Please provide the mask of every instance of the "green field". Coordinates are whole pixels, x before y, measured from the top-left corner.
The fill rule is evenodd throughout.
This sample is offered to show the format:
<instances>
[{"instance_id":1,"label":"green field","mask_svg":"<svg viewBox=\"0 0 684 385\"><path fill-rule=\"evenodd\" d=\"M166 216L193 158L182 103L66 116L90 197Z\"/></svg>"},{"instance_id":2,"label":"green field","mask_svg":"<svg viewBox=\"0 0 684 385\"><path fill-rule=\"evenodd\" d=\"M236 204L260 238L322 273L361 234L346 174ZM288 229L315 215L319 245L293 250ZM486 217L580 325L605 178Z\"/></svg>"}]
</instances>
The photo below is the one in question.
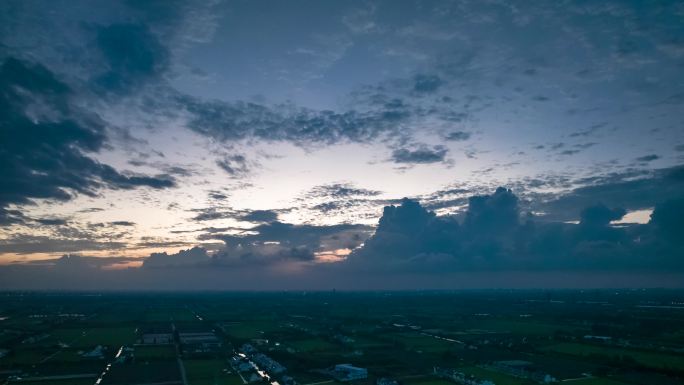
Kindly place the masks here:
<instances>
[{"instance_id":1,"label":"green field","mask_svg":"<svg viewBox=\"0 0 684 385\"><path fill-rule=\"evenodd\" d=\"M666 368L679 369L684 368L684 356L680 356L665 354L654 352L645 352L614 347L607 347L581 344L577 343L563 343L552 345L544 348L543 350L584 357L595 356L602 356L611 359L625 357L630 357L640 364L648 367L657 368Z\"/></svg>"},{"instance_id":2,"label":"green field","mask_svg":"<svg viewBox=\"0 0 684 385\"><path fill-rule=\"evenodd\" d=\"M216 359L207 359L203 360L195 359L183 360L188 380L191 385L242 385L243 383L239 375L232 373L226 373L224 369L231 370L229 365L224 360Z\"/></svg>"},{"instance_id":3,"label":"green field","mask_svg":"<svg viewBox=\"0 0 684 385\"><path fill-rule=\"evenodd\" d=\"M447 380L434 377L430 376L431 377L422 377L422 378L403 381L402 382L407 385L454 385L454 383Z\"/></svg>"},{"instance_id":4,"label":"green field","mask_svg":"<svg viewBox=\"0 0 684 385\"><path fill-rule=\"evenodd\" d=\"M325 351L334 349L338 349L340 348L322 339L314 338L310 339L305 339L288 342L287 345L292 347L298 351L302 352L306 352Z\"/></svg>"},{"instance_id":5,"label":"green field","mask_svg":"<svg viewBox=\"0 0 684 385\"><path fill-rule=\"evenodd\" d=\"M589 378L585 379L574 380L569 383L571 384L576 385L629 385L629 384L606 378Z\"/></svg>"},{"instance_id":6,"label":"green field","mask_svg":"<svg viewBox=\"0 0 684 385\"><path fill-rule=\"evenodd\" d=\"M134 350L134 355L136 360L164 359L173 358L177 355L173 346L169 345L170 346L136 346Z\"/></svg>"},{"instance_id":7,"label":"green field","mask_svg":"<svg viewBox=\"0 0 684 385\"><path fill-rule=\"evenodd\" d=\"M246 339L263 338L265 333L276 330L280 327L273 323L255 322L253 323L244 323L232 324L226 327L226 331L232 336L236 338L242 339Z\"/></svg>"},{"instance_id":8,"label":"green field","mask_svg":"<svg viewBox=\"0 0 684 385\"><path fill-rule=\"evenodd\" d=\"M458 368L464 373L473 375L481 379L485 380L489 380L493 381L497 385L533 385L533 382L511 376L505 374L492 371L477 367L472 366L470 367Z\"/></svg>"},{"instance_id":9,"label":"green field","mask_svg":"<svg viewBox=\"0 0 684 385\"><path fill-rule=\"evenodd\" d=\"M403 345L408 349L417 351L428 352L442 352L454 346L454 343L421 334L417 332L412 333L407 333L393 334L390 338L395 342L397 342Z\"/></svg>"}]
</instances>

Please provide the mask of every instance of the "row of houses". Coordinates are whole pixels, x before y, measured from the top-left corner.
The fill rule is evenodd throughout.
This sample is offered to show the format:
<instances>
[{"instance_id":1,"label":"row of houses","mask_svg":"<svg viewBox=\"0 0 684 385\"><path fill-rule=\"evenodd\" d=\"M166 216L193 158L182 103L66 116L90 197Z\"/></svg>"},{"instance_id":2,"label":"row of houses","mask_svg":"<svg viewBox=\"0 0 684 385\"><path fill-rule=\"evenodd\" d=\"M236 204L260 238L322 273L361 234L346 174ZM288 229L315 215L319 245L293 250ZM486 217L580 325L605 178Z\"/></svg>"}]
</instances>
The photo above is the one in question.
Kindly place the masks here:
<instances>
[{"instance_id":1,"label":"row of houses","mask_svg":"<svg viewBox=\"0 0 684 385\"><path fill-rule=\"evenodd\" d=\"M490 364L483 365L483 368L496 371L502 373L516 377L530 380L542 384L546 384L558 382L558 380L549 374L545 373L539 368L535 366L532 362L520 360L508 360L506 361L496 361Z\"/></svg>"},{"instance_id":2,"label":"row of houses","mask_svg":"<svg viewBox=\"0 0 684 385\"><path fill-rule=\"evenodd\" d=\"M454 382L461 385L495 385L495 383L489 380L477 378L477 377L462 372L455 369L434 367L433 370L433 374L438 377L453 381Z\"/></svg>"},{"instance_id":3,"label":"row of houses","mask_svg":"<svg viewBox=\"0 0 684 385\"><path fill-rule=\"evenodd\" d=\"M179 342L184 353L189 354L207 354L219 352L222 346L222 342L213 331L204 330L180 329L174 332L169 325L168 327L149 328L140 334L139 343L145 345L167 345L174 344L176 340L176 333Z\"/></svg>"}]
</instances>

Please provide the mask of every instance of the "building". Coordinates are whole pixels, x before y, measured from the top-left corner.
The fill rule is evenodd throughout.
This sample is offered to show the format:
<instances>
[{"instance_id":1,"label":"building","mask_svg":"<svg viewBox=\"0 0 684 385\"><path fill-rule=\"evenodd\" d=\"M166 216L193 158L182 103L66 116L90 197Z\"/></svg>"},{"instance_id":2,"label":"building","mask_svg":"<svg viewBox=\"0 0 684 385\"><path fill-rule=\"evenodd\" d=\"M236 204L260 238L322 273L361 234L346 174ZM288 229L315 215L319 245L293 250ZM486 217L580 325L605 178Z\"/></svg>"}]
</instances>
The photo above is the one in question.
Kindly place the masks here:
<instances>
[{"instance_id":1,"label":"building","mask_svg":"<svg viewBox=\"0 0 684 385\"><path fill-rule=\"evenodd\" d=\"M174 343L174 337L171 328L167 325L160 324L150 327L144 328L140 336L140 343L144 345L166 345Z\"/></svg>"},{"instance_id":2,"label":"building","mask_svg":"<svg viewBox=\"0 0 684 385\"><path fill-rule=\"evenodd\" d=\"M457 370L453 369L435 367L433 370L433 374L438 377L450 380L457 384L464 385L495 385L495 383L489 380L483 379L478 378L472 375L466 374Z\"/></svg>"},{"instance_id":3,"label":"building","mask_svg":"<svg viewBox=\"0 0 684 385\"><path fill-rule=\"evenodd\" d=\"M390 378L385 377L381 377L376 380L376 385L399 385L398 381L395 380Z\"/></svg>"},{"instance_id":4,"label":"building","mask_svg":"<svg viewBox=\"0 0 684 385\"><path fill-rule=\"evenodd\" d=\"M497 361L488 366L487 368L519 378L528 379L542 384L558 382L556 381L558 380L549 374L545 373L539 368L529 361L517 360L510 360L506 361Z\"/></svg>"},{"instance_id":5,"label":"building","mask_svg":"<svg viewBox=\"0 0 684 385\"><path fill-rule=\"evenodd\" d=\"M222 343L213 332L180 332L178 335L181 344L183 348L184 352L200 354L203 353L212 353L220 350Z\"/></svg>"},{"instance_id":6,"label":"building","mask_svg":"<svg viewBox=\"0 0 684 385\"><path fill-rule=\"evenodd\" d=\"M144 333L141 337L141 343L145 345L167 345L173 343L173 337L172 333Z\"/></svg>"},{"instance_id":7,"label":"building","mask_svg":"<svg viewBox=\"0 0 684 385\"><path fill-rule=\"evenodd\" d=\"M350 381L364 379L368 377L368 373L367 369L354 366L350 364L337 364L334 368L332 372L333 376L339 381Z\"/></svg>"}]
</instances>

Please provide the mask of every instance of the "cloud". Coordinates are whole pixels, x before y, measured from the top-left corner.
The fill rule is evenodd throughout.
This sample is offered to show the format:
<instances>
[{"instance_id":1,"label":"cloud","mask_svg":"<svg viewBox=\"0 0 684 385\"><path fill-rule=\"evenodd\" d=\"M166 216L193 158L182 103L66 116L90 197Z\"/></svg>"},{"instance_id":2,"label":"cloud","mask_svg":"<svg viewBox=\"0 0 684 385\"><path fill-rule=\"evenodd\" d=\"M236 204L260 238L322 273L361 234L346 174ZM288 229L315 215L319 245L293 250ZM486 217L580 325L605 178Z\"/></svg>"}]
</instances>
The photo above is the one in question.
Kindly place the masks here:
<instances>
[{"instance_id":1,"label":"cloud","mask_svg":"<svg viewBox=\"0 0 684 385\"><path fill-rule=\"evenodd\" d=\"M57 79L53 73L41 65L28 63L14 58L7 58L0 67L0 149L0 172L2 179L0 186L0 207L5 207L9 204L30 204L32 199L70 200L75 192L93 197L100 188L129 189L140 187L148 187L159 189L176 186L174 179L167 175L149 176L119 172L110 166L97 161L86 154L98 152L105 146L107 139L103 123L98 118L71 105L70 100L72 92L69 86Z\"/></svg>"},{"instance_id":2,"label":"cloud","mask_svg":"<svg viewBox=\"0 0 684 385\"><path fill-rule=\"evenodd\" d=\"M217 160L216 164L232 178L243 178L249 175L252 170L259 165L252 162L248 161L244 155L236 154L238 155L227 155L222 157L221 159Z\"/></svg>"},{"instance_id":3,"label":"cloud","mask_svg":"<svg viewBox=\"0 0 684 385\"><path fill-rule=\"evenodd\" d=\"M530 210L545 213L540 219L551 221L567 221L579 219L577 213L582 208L592 206L602 202L608 202L612 205L630 210L652 208L655 204L684 195L684 166L675 167L645 171L629 170L622 172L610 173L583 180L575 180L570 186L575 184L581 186L560 194L538 198L530 203Z\"/></svg>"},{"instance_id":4,"label":"cloud","mask_svg":"<svg viewBox=\"0 0 684 385\"><path fill-rule=\"evenodd\" d=\"M278 212L271 210L255 210L247 213L241 216L240 219L244 221L253 222L273 222L278 220Z\"/></svg>"},{"instance_id":5,"label":"cloud","mask_svg":"<svg viewBox=\"0 0 684 385\"><path fill-rule=\"evenodd\" d=\"M57 253L68 252L66 253L80 252L86 250L118 250L123 249L129 245L125 242L115 241L100 241L95 239L79 238L70 238L35 235L14 235L16 236L5 238L0 240L0 253L28 254L37 253Z\"/></svg>"},{"instance_id":6,"label":"cloud","mask_svg":"<svg viewBox=\"0 0 684 385\"><path fill-rule=\"evenodd\" d=\"M448 151L446 147L439 145L431 147L421 146L415 149L399 148L392 152L391 160L396 163L407 164L427 164L440 162L444 161Z\"/></svg>"},{"instance_id":7,"label":"cloud","mask_svg":"<svg viewBox=\"0 0 684 385\"><path fill-rule=\"evenodd\" d=\"M651 216L651 224L656 227L656 232L661 234L667 239L673 242L678 243L684 246L684 227L683 223L684 213L684 198L680 197L674 199L668 200L655 207L655 208Z\"/></svg>"},{"instance_id":8,"label":"cloud","mask_svg":"<svg viewBox=\"0 0 684 385\"><path fill-rule=\"evenodd\" d=\"M169 53L147 26L142 24L112 24L98 29L96 38L98 46L105 60L107 71L96 78L96 82L106 92L123 92L143 85L150 79L156 78L169 67Z\"/></svg>"},{"instance_id":9,"label":"cloud","mask_svg":"<svg viewBox=\"0 0 684 385\"><path fill-rule=\"evenodd\" d=\"M647 155L636 158L637 161L642 162L650 162L655 160L660 159L660 156L654 154L651 154Z\"/></svg>"},{"instance_id":10,"label":"cloud","mask_svg":"<svg viewBox=\"0 0 684 385\"><path fill-rule=\"evenodd\" d=\"M208 208L191 210L195 212L200 212L192 219L196 221L207 221L228 218L232 218L238 220L250 222L272 222L277 220L278 216L278 212L274 210L254 210L244 209L240 210L232 209L221 209L214 207L210 207Z\"/></svg>"},{"instance_id":11,"label":"cloud","mask_svg":"<svg viewBox=\"0 0 684 385\"><path fill-rule=\"evenodd\" d=\"M418 93L431 93L435 92L445 84L445 81L436 75L431 75L419 74L414 76L414 83L413 90Z\"/></svg>"},{"instance_id":12,"label":"cloud","mask_svg":"<svg viewBox=\"0 0 684 385\"><path fill-rule=\"evenodd\" d=\"M509 189L499 188L492 194L471 197L462 222L453 217L436 215L415 201L405 199L400 206L389 206L385 208L375 233L365 242L363 247L354 251L346 262L348 270L396 271L419 271L431 274L449 271L499 271L504 270L545 271L641 271L645 269L653 271L684 271L684 261L681 257L684 243L681 231L683 223L684 203L681 199L668 201L656 206L650 223L646 225L628 225L612 226L611 222L621 219L626 211L621 208L612 208L599 204L581 209L579 224L539 222L520 213L517 197Z\"/></svg>"},{"instance_id":13,"label":"cloud","mask_svg":"<svg viewBox=\"0 0 684 385\"><path fill-rule=\"evenodd\" d=\"M247 235L214 235L214 239L222 239L227 245L216 255L216 263L225 264L258 263L269 263L286 260L305 261L311 262L315 260L315 253L343 249L353 249L359 246L367 236L369 228L361 225L333 225L329 226L297 225L275 221L250 228Z\"/></svg>"},{"instance_id":14,"label":"cloud","mask_svg":"<svg viewBox=\"0 0 684 385\"><path fill-rule=\"evenodd\" d=\"M134 223L136 222L126 221L114 221L109 223L114 226L122 226L129 227L137 225Z\"/></svg>"},{"instance_id":15,"label":"cloud","mask_svg":"<svg viewBox=\"0 0 684 385\"><path fill-rule=\"evenodd\" d=\"M452 141L465 141L471 138L471 134L470 132L460 131L454 131L449 133L445 136L446 141L447 140Z\"/></svg>"},{"instance_id":16,"label":"cloud","mask_svg":"<svg viewBox=\"0 0 684 385\"><path fill-rule=\"evenodd\" d=\"M380 195L383 192L375 190L371 190L357 187L350 183L334 183L330 184L317 186L311 189L306 195L306 199L319 198L340 199L356 197L371 197Z\"/></svg>"},{"instance_id":17,"label":"cloud","mask_svg":"<svg viewBox=\"0 0 684 385\"><path fill-rule=\"evenodd\" d=\"M201 265L209 263L211 259L206 249L199 247L195 247L190 249L180 251L174 254L169 254L165 252L159 253L153 253L143 261L143 268L166 267L173 267L193 265Z\"/></svg>"},{"instance_id":18,"label":"cloud","mask_svg":"<svg viewBox=\"0 0 684 385\"><path fill-rule=\"evenodd\" d=\"M336 112L328 110L315 110L289 105L270 106L249 102L204 101L187 95L176 94L167 105L158 107L187 111L189 119L188 125L192 130L217 140L227 142L253 138L269 141L286 141L302 146L313 144L338 144L344 142L369 142L382 136L398 133L401 124L407 122L411 114L410 108L400 100L389 100L376 107L362 111L352 109L344 112Z\"/></svg>"},{"instance_id":19,"label":"cloud","mask_svg":"<svg viewBox=\"0 0 684 385\"><path fill-rule=\"evenodd\" d=\"M610 222L619 220L626 214L626 210L621 208L611 209L603 204L600 204L583 209L580 215L581 220L579 224L590 227L607 226Z\"/></svg>"},{"instance_id":20,"label":"cloud","mask_svg":"<svg viewBox=\"0 0 684 385\"><path fill-rule=\"evenodd\" d=\"M38 218L40 219L35 219L35 221L43 225L52 226L58 226L65 225L67 224L67 220L60 218Z\"/></svg>"}]
</instances>

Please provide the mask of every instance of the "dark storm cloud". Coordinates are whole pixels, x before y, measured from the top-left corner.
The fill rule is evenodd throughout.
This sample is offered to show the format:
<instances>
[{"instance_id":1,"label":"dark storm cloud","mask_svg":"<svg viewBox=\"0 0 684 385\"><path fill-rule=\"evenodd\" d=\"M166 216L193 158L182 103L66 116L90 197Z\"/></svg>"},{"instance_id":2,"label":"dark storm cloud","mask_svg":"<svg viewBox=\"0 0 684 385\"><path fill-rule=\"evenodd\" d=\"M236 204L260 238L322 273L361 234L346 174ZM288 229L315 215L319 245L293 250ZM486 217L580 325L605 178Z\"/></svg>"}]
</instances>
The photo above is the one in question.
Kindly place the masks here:
<instances>
[{"instance_id":1,"label":"dark storm cloud","mask_svg":"<svg viewBox=\"0 0 684 385\"><path fill-rule=\"evenodd\" d=\"M426 164L442 162L444 161L448 150L446 147L438 145L433 147L421 146L414 149L406 148L400 148L396 149L392 152L391 159L394 163L409 164Z\"/></svg>"},{"instance_id":2,"label":"dark storm cloud","mask_svg":"<svg viewBox=\"0 0 684 385\"><path fill-rule=\"evenodd\" d=\"M70 104L71 89L43 66L29 63L13 58L7 58L0 67L0 172L2 179L0 190L0 207L5 207L9 204L26 204L37 198L63 200L68 200L76 193L94 196L99 188L128 189L144 186L158 189L172 187L176 184L169 175L152 176L124 174L105 164L101 163L85 154L97 152L103 148L107 140L103 124L98 118L77 109Z\"/></svg>"}]
</instances>

